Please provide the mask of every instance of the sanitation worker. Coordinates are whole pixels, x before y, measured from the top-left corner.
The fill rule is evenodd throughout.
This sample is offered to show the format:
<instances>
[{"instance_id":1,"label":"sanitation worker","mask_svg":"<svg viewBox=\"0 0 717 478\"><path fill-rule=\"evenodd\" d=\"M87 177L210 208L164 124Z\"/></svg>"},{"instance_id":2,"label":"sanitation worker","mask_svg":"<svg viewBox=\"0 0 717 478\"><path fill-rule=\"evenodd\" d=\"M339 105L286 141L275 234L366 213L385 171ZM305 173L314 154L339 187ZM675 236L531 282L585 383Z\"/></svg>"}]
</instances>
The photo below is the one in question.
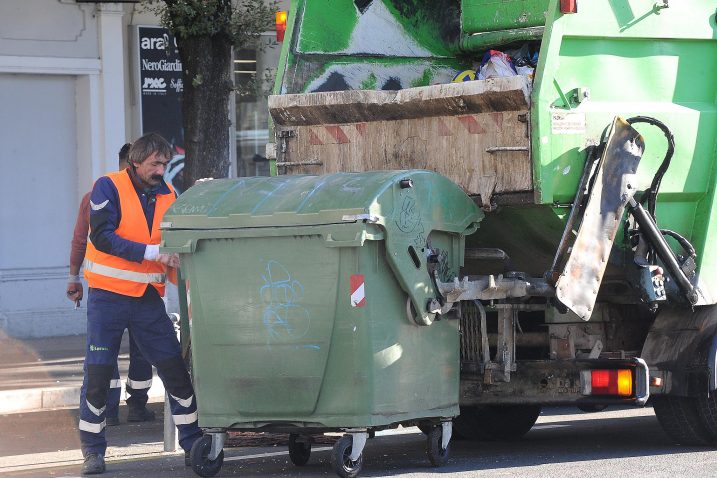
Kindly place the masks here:
<instances>
[{"instance_id":1,"label":"sanitation worker","mask_svg":"<svg viewBox=\"0 0 717 478\"><path fill-rule=\"evenodd\" d=\"M155 419L155 414L145 406L148 400L148 391L152 384L152 366L141 354L131 334L129 338L130 351L128 376L126 382L128 412L127 421L134 422L151 421ZM90 191L82 198L71 243L69 277L66 292L67 297L78 305L83 298L83 287L79 277L79 271L85 256L90 216ZM119 404L121 392L121 384L118 369L115 368L110 386L107 407L105 411L107 426L119 425ZM128 153L131 145L127 143L120 148L119 155L119 171L128 168Z\"/></svg>"},{"instance_id":2,"label":"sanitation worker","mask_svg":"<svg viewBox=\"0 0 717 478\"><path fill-rule=\"evenodd\" d=\"M197 410L193 387L181 356L180 346L162 300L167 274L180 265L177 254L159 254L161 236L159 225L163 215L175 199L174 190L162 180L165 168L171 157L171 149L166 140L156 133L148 133L134 142L129 150L129 167L125 170L109 174L98 179L91 194L90 233L86 254L84 273L88 283L87 339L84 382L81 390L79 431L84 459L82 471L85 475L105 472L104 454L107 446L105 435L105 416L109 386L116 364L121 338L125 329L129 330L145 358L155 366L168 394L174 422L177 426L180 445L185 451L185 465L192 445L202 435L197 423Z\"/></svg>"}]
</instances>

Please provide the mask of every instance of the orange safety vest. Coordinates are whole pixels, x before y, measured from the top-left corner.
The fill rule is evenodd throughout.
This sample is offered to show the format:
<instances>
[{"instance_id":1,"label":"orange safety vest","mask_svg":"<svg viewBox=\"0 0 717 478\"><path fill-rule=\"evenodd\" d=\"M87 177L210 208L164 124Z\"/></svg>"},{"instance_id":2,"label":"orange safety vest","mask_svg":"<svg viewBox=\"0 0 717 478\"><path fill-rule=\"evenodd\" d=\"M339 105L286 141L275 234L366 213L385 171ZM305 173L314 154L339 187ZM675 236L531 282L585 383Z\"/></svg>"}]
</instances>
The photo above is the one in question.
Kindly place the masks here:
<instances>
[{"instance_id":1,"label":"orange safety vest","mask_svg":"<svg viewBox=\"0 0 717 478\"><path fill-rule=\"evenodd\" d=\"M133 297L142 297L149 283L156 288L160 296L164 296L167 266L157 261L144 260L140 263L131 261L97 250L92 243L88 240L84 266L84 275L88 282L89 287L101 289ZM136 242L155 245L160 244L161 236L159 225L166 211L175 200L174 190L169 184L170 194L156 195L155 210L151 234L148 229L146 217L128 171L124 170L105 175L115 184L120 200L121 219L115 233L122 238Z\"/></svg>"}]
</instances>

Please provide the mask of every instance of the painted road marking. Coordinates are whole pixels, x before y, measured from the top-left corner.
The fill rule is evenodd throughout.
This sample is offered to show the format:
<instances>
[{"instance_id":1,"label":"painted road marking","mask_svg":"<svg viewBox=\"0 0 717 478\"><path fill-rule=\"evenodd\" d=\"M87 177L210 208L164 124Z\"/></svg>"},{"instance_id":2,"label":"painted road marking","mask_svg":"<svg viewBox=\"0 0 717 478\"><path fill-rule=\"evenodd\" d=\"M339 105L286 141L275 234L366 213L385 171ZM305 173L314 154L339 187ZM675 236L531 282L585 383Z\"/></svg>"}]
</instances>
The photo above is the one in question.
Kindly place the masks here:
<instances>
[{"instance_id":1,"label":"painted road marking","mask_svg":"<svg viewBox=\"0 0 717 478\"><path fill-rule=\"evenodd\" d=\"M241 456L225 457L224 460L225 462L232 461L246 460L250 459L271 457L276 456L288 455L288 449L287 451L273 452L264 453L260 454L246 455ZM332 450L332 447L323 447L319 448L312 448L312 453L325 451Z\"/></svg>"},{"instance_id":2,"label":"painted road marking","mask_svg":"<svg viewBox=\"0 0 717 478\"><path fill-rule=\"evenodd\" d=\"M531 428L531 430L539 430L543 429L560 428L569 427L572 425L562 424L550 424L546 425L536 425Z\"/></svg>"}]
</instances>

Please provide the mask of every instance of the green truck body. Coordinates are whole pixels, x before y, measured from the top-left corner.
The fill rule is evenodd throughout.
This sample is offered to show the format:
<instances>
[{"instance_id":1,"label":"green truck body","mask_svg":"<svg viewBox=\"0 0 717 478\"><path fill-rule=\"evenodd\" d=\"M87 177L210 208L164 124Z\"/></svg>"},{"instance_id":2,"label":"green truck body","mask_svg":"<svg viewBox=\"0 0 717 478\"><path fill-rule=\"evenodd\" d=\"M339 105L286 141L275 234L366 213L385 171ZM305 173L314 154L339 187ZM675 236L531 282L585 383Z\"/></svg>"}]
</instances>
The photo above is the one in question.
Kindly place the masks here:
<instances>
[{"instance_id":1,"label":"green truck body","mask_svg":"<svg viewBox=\"0 0 717 478\"><path fill-rule=\"evenodd\" d=\"M292 2L275 88L269 103L276 140L267 150L276 174L313 174L380 169L432 169L452 179L487 212L476 233L468 237L462 277L472 278L474 286L438 286L444 298L454 297L462 304L461 397L463 423L495 423L484 415L490 407L513 406L522 411L528 404L572 403L588 408L623 401L642 403L651 395L662 424L685 421L676 415L698 417L697 432L684 432L693 425L664 426L679 442L717 441L717 426L695 399L717 388L715 374L717 278L715 202L717 138L717 22L715 6L711 1L585 0L440 1L428 2L389 0L342 2L314 0ZM648 388L650 392L627 400L592 394L586 389L585 370L620 367L613 360L632 360L636 388ZM522 48L539 56L532 74L453 82L465 70L478 70L489 50L507 51ZM553 298L528 293L522 301L505 292L487 301L476 276L492 280L531 276L527 282L554 288ZM486 306L487 325L480 329L481 307Z\"/></svg>"}]
</instances>

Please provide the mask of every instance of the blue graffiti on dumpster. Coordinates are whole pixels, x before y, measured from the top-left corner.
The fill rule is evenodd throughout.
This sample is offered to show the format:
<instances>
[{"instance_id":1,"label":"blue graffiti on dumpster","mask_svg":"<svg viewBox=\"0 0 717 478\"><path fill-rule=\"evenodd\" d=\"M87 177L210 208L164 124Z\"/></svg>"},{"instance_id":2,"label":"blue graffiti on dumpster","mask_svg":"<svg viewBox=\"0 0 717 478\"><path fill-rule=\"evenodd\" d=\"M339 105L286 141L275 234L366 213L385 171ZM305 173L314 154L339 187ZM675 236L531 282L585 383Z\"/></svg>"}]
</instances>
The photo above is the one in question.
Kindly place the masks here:
<instances>
[{"instance_id":1,"label":"blue graffiti on dumpster","mask_svg":"<svg viewBox=\"0 0 717 478\"><path fill-rule=\"evenodd\" d=\"M263 323L268 333L268 342L284 342L301 338L308 332L311 320L309 312L300 303L304 293L304 287L298 280L294 279L285 267L277 261L271 260L267 262L265 273L261 275L265 284L260 288L260 295L266 305L263 314Z\"/></svg>"}]
</instances>

